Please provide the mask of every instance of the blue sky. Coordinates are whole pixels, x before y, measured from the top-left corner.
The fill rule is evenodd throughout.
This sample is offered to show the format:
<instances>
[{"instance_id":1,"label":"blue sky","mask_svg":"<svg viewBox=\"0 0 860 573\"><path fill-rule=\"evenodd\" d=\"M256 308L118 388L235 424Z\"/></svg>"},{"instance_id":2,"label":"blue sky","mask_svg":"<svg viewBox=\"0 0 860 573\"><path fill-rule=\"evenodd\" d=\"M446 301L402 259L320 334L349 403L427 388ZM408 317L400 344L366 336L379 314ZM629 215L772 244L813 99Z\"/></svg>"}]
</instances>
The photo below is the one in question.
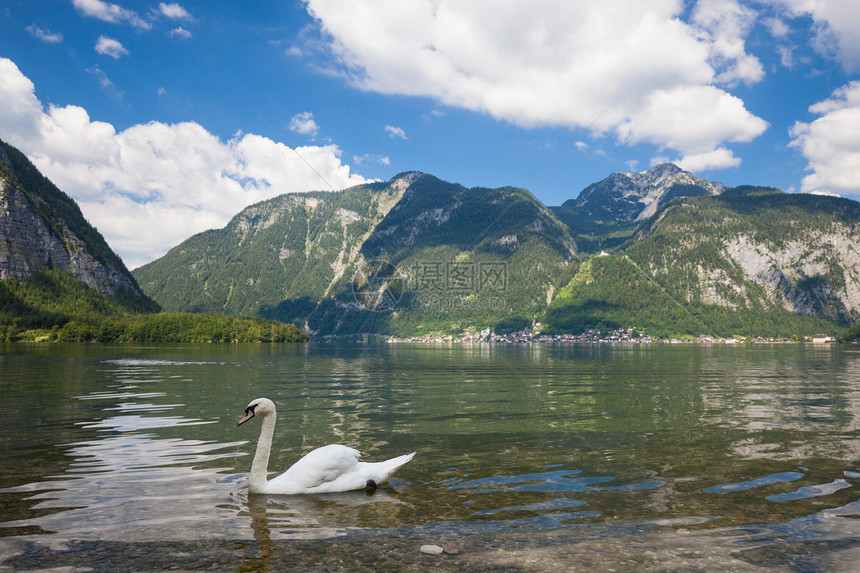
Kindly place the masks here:
<instances>
[{"instance_id":1,"label":"blue sky","mask_svg":"<svg viewBox=\"0 0 860 573\"><path fill-rule=\"evenodd\" d=\"M0 6L0 138L24 151L44 173L79 202L84 212L131 268L155 259L195 232L222 226L244 206L287 192L337 189L415 169L471 187L525 186L547 205L558 205L615 171L641 171L668 160L707 179L725 183L775 186L790 192L825 192L860 199L860 9L855 0L535 0L501 3L496 0L327 0L162 2L83 0L4 0Z\"/></svg>"}]
</instances>

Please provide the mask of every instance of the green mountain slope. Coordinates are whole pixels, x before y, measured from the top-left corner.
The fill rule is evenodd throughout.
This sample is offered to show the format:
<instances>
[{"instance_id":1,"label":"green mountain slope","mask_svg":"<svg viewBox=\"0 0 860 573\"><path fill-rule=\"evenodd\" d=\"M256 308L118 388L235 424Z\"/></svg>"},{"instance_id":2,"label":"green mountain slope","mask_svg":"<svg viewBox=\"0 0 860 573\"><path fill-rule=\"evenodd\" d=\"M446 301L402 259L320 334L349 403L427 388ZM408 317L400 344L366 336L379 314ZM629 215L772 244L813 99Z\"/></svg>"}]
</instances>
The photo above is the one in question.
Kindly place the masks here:
<instances>
[{"instance_id":1,"label":"green mountain slope","mask_svg":"<svg viewBox=\"0 0 860 573\"><path fill-rule=\"evenodd\" d=\"M860 319L860 204L841 198L786 194L774 189L748 187L729 190L716 197L690 197L670 202L657 216L640 225L635 235L613 256L590 259L548 308L544 319L550 330L579 332L586 328L637 327L656 335L776 336L809 335L819 332L835 333Z\"/></svg>"},{"instance_id":2,"label":"green mountain slope","mask_svg":"<svg viewBox=\"0 0 860 573\"><path fill-rule=\"evenodd\" d=\"M466 188L423 175L413 181L403 198L380 224L361 249L368 260L382 259L396 266L400 273L404 289L399 307L389 323L390 333L402 335L503 329L509 324L529 325L551 298L556 284L564 274L576 253L576 246L567 228L529 192L515 188Z\"/></svg>"},{"instance_id":3,"label":"green mountain slope","mask_svg":"<svg viewBox=\"0 0 860 573\"><path fill-rule=\"evenodd\" d=\"M360 257L360 248L371 231L403 194L401 181L395 180L389 185L367 185L332 193L324 192L285 195L252 206L239 213L225 228L205 232L191 237L160 259L136 269L134 273L144 290L167 309L267 317L285 321L306 320L346 276L351 279Z\"/></svg>"},{"instance_id":4,"label":"green mountain slope","mask_svg":"<svg viewBox=\"0 0 860 573\"><path fill-rule=\"evenodd\" d=\"M717 197L690 198L672 204L651 223L640 230L636 242L624 251L668 290L689 301L748 311L781 309L804 316L814 315L841 325L847 325L860 319L860 204L840 198L758 191L754 193L730 193Z\"/></svg>"},{"instance_id":5,"label":"green mountain slope","mask_svg":"<svg viewBox=\"0 0 860 573\"><path fill-rule=\"evenodd\" d=\"M166 256L134 271L143 289L167 309L231 313L295 321L320 334L393 333L444 331L490 327L514 314L529 322L545 305L553 286L577 249L565 226L528 192L520 189L468 189L418 173L405 173L386 184L365 185L339 192L285 195L243 210L225 228L196 235L170 251Z\"/></svg>"}]
</instances>

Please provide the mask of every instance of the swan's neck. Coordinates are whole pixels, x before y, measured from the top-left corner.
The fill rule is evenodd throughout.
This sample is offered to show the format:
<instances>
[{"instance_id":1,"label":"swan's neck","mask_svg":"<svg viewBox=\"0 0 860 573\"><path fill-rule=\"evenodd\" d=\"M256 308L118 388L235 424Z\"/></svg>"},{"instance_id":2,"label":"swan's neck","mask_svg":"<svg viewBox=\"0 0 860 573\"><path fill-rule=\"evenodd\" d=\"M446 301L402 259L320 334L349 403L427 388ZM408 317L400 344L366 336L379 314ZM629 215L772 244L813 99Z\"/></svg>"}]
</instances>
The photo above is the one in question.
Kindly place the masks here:
<instances>
[{"instance_id":1,"label":"swan's neck","mask_svg":"<svg viewBox=\"0 0 860 573\"><path fill-rule=\"evenodd\" d=\"M261 431L251 469L249 480L249 489L251 493L259 493L263 491L268 483L267 476L267 468L270 455L276 419L276 415L273 411L272 413L263 417L261 426Z\"/></svg>"}]
</instances>

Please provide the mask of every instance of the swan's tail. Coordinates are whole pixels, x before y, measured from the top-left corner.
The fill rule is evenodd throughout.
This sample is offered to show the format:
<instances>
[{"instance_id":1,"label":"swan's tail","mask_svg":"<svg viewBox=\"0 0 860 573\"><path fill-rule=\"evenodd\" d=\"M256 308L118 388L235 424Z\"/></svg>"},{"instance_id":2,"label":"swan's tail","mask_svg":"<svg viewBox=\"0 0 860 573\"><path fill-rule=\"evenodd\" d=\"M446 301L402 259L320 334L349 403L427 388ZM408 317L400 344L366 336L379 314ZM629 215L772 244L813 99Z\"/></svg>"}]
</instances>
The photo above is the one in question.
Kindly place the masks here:
<instances>
[{"instance_id":1,"label":"swan's tail","mask_svg":"<svg viewBox=\"0 0 860 573\"><path fill-rule=\"evenodd\" d=\"M386 481L400 468L411 460L412 460L416 452L412 452L412 453L396 457L382 462L370 463L368 465L373 466L373 480L378 484L384 483Z\"/></svg>"}]
</instances>

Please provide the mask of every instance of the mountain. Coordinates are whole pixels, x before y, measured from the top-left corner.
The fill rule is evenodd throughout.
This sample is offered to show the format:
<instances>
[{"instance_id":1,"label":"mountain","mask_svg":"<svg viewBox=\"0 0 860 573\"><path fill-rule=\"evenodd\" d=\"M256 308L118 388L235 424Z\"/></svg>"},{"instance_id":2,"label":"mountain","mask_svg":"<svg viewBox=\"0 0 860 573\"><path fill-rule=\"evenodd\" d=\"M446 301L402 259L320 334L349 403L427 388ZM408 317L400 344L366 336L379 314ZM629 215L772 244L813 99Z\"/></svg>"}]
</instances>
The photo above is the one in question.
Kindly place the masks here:
<instances>
[{"instance_id":1,"label":"mountain","mask_svg":"<svg viewBox=\"0 0 860 573\"><path fill-rule=\"evenodd\" d=\"M135 270L135 275L145 290L167 309L274 317L288 321L297 318L306 320L331 293L350 281L361 258L360 248L371 232L402 196L408 183L401 177L387 185L372 184L336 192L315 192L283 195L246 208L232 219L226 227L197 234L169 251L165 256Z\"/></svg>"},{"instance_id":2,"label":"mountain","mask_svg":"<svg viewBox=\"0 0 860 573\"><path fill-rule=\"evenodd\" d=\"M135 279L95 228L86 221L76 203L45 178L17 149L0 140L0 342L20 341L189 342L262 342L303 342L308 336L289 324L255 318L238 318L225 316L162 312L158 304L143 294Z\"/></svg>"},{"instance_id":3,"label":"mountain","mask_svg":"<svg viewBox=\"0 0 860 573\"><path fill-rule=\"evenodd\" d=\"M119 257L112 251L99 232L87 222L76 203L44 177L21 152L0 140L0 279L26 279L45 269L60 269L104 295L115 295L123 291L141 299L145 298L136 281Z\"/></svg>"},{"instance_id":4,"label":"mountain","mask_svg":"<svg viewBox=\"0 0 860 573\"><path fill-rule=\"evenodd\" d=\"M243 314L293 322L318 335L386 334L408 336L431 333L506 332L542 324L545 332L580 333L588 329L639 328L656 335L783 336L836 333L860 318L860 204L840 198L782 193L779 189L752 187L728 188L696 177L672 165L661 165L640 174L613 174L560 207L547 208L526 190L514 188L467 188L416 172L402 173L388 182L363 185L342 191L286 195L254 205L238 214L225 228L198 234L134 273L144 290L167 309Z\"/></svg>"},{"instance_id":5,"label":"mountain","mask_svg":"<svg viewBox=\"0 0 860 573\"><path fill-rule=\"evenodd\" d=\"M568 200L554 210L559 219L566 223L575 234L587 235L604 234L634 226L638 222L654 215L660 208L673 199L681 197L719 194L724 188L722 184L708 182L672 164L661 164L643 172L637 173L615 173L601 181L588 186L574 199Z\"/></svg>"},{"instance_id":6,"label":"mountain","mask_svg":"<svg viewBox=\"0 0 860 573\"><path fill-rule=\"evenodd\" d=\"M689 198L671 205L638 231L635 242L624 253L642 267L650 269L650 274L668 290L690 302L748 311L776 308L805 316L816 316L846 326L860 319L860 203L836 197L784 193L773 189L747 188L729 191L718 197Z\"/></svg>"},{"instance_id":7,"label":"mountain","mask_svg":"<svg viewBox=\"0 0 860 573\"><path fill-rule=\"evenodd\" d=\"M400 333L493 325L514 315L527 322L551 299L553 285L578 251L566 227L530 193L521 189L468 189L418 172L397 175L389 182L358 186L342 191L284 195L243 210L225 228L201 233L180 244L163 257L134 271L144 290L167 309L243 314L296 322L321 335L371 332Z\"/></svg>"},{"instance_id":8,"label":"mountain","mask_svg":"<svg viewBox=\"0 0 860 573\"><path fill-rule=\"evenodd\" d=\"M834 332L860 320L860 204L843 198L784 193L772 188L744 187L726 190L718 196L685 197L668 203L656 216L641 223L632 237L612 255L594 256L586 260L548 308L544 318L549 331L563 332L624 327L636 327L661 336L682 333L691 334L775 336Z\"/></svg>"},{"instance_id":9,"label":"mountain","mask_svg":"<svg viewBox=\"0 0 860 573\"><path fill-rule=\"evenodd\" d=\"M557 283L568 269L577 252L577 247L566 226L528 191L517 188L467 188L423 174L413 174L414 178L400 201L380 223L361 248L366 260L384 260L395 266L403 288L396 311L388 325L391 333L405 335L413 333L518 329L531 324L552 297Z\"/></svg>"}]
</instances>

